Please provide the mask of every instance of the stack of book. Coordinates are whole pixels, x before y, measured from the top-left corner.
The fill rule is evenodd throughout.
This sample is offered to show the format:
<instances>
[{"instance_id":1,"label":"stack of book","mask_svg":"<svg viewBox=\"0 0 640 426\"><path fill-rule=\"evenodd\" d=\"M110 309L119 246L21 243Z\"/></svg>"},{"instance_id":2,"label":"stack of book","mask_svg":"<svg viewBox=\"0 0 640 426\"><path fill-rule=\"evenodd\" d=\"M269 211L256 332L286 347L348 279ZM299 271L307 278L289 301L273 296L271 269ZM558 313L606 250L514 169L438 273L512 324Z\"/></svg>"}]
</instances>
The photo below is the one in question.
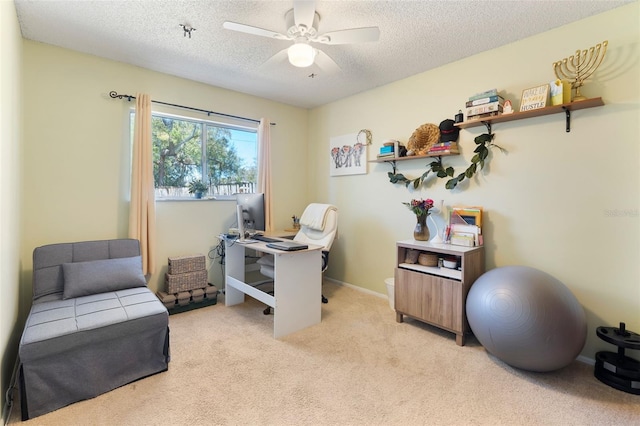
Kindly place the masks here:
<instances>
[{"instance_id":1,"label":"stack of book","mask_svg":"<svg viewBox=\"0 0 640 426\"><path fill-rule=\"evenodd\" d=\"M445 231L445 241L451 244L470 247L483 246L482 225L482 207L453 207L449 216L449 224Z\"/></svg>"},{"instance_id":2,"label":"stack of book","mask_svg":"<svg viewBox=\"0 0 640 426\"><path fill-rule=\"evenodd\" d=\"M390 139L384 142L382 147L380 147L379 152L377 156L378 159L395 158L399 155L399 147L400 149L399 141Z\"/></svg>"},{"instance_id":3,"label":"stack of book","mask_svg":"<svg viewBox=\"0 0 640 426\"><path fill-rule=\"evenodd\" d=\"M377 158L380 158L395 157L394 146L392 145L390 146L386 145L381 147L378 155Z\"/></svg>"},{"instance_id":4,"label":"stack of book","mask_svg":"<svg viewBox=\"0 0 640 426\"><path fill-rule=\"evenodd\" d=\"M446 142L440 142L430 147L429 152L428 150L428 155L448 155L459 154L458 145L457 141L450 141Z\"/></svg>"},{"instance_id":5,"label":"stack of book","mask_svg":"<svg viewBox=\"0 0 640 426\"><path fill-rule=\"evenodd\" d=\"M466 103L466 120L473 120L485 118L502 114L504 106L504 98L498 94L497 89L493 89L473 95L469 99Z\"/></svg>"}]
</instances>

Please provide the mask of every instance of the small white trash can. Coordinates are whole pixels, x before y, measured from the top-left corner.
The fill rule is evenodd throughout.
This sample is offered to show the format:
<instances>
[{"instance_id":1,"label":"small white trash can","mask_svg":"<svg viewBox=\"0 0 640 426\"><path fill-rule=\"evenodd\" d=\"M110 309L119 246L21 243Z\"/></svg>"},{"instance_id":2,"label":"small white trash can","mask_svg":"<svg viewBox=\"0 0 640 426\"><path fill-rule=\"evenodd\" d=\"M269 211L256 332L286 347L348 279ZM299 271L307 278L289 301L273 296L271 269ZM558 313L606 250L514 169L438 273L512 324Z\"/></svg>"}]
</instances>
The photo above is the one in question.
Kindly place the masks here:
<instances>
[{"instance_id":1,"label":"small white trash can","mask_svg":"<svg viewBox=\"0 0 640 426\"><path fill-rule=\"evenodd\" d=\"M391 309L395 311L394 294L394 278L388 278L384 280L387 288L389 304Z\"/></svg>"}]
</instances>

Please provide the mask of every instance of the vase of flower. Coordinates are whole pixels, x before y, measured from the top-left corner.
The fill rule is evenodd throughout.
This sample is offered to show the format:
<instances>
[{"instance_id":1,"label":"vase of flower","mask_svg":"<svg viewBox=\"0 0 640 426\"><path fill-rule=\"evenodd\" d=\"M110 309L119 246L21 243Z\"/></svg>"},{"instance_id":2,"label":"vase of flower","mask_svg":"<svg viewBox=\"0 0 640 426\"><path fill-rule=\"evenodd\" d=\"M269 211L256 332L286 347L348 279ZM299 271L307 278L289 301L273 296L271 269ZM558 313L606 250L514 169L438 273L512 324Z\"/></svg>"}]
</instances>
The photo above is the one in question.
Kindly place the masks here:
<instances>
[{"instance_id":1,"label":"vase of flower","mask_svg":"<svg viewBox=\"0 0 640 426\"><path fill-rule=\"evenodd\" d=\"M430 213L430 210L434 207L434 203L432 199L418 200L414 199L407 203L402 203L405 205L416 215L416 224L414 230L414 239L420 241L427 241L430 239L430 235L427 223L427 219Z\"/></svg>"},{"instance_id":2,"label":"vase of flower","mask_svg":"<svg viewBox=\"0 0 640 426\"><path fill-rule=\"evenodd\" d=\"M430 235L427 223L426 224L428 214L422 214L420 215L416 215L417 222L416 223L413 234L415 240L420 241L427 241L430 239Z\"/></svg>"}]
</instances>

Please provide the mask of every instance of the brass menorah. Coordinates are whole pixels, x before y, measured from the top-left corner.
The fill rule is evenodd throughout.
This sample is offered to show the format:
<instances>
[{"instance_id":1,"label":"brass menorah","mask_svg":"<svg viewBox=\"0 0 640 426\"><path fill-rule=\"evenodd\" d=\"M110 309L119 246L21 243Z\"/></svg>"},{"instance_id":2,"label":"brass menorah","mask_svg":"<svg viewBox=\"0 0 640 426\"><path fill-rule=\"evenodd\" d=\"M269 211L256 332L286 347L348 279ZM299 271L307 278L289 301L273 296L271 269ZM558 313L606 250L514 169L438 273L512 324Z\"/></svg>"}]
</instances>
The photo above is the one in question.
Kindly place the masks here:
<instances>
[{"instance_id":1,"label":"brass menorah","mask_svg":"<svg viewBox=\"0 0 640 426\"><path fill-rule=\"evenodd\" d=\"M558 79L566 79L571 81L572 86L576 91L573 101L586 99L586 97L581 95L580 88L584 85L584 81L590 77L602 63L607 49L608 41L604 41L586 50L577 50L575 54L561 60L553 63L553 69Z\"/></svg>"}]
</instances>

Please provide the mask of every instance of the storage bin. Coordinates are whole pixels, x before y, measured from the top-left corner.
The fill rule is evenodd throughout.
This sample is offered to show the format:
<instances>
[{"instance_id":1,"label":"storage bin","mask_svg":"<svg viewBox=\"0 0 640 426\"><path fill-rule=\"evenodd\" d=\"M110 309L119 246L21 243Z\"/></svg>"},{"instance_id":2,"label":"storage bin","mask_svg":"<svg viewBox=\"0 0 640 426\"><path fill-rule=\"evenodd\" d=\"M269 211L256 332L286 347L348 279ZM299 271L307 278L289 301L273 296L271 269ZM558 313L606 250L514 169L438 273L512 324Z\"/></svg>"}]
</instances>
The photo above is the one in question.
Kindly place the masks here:
<instances>
[{"instance_id":1,"label":"storage bin","mask_svg":"<svg viewBox=\"0 0 640 426\"><path fill-rule=\"evenodd\" d=\"M205 255L194 255L179 257L168 257L168 273L173 275L196 271L205 270L206 266Z\"/></svg>"},{"instance_id":2,"label":"storage bin","mask_svg":"<svg viewBox=\"0 0 640 426\"><path fill-rule=\"evenodd\" d=\"M165 274L167 293L177 293L191 290L199 288L205 288L208 284L207 270L201 270L192 272L177 274Z\"/></svg>"}]
</instances>

